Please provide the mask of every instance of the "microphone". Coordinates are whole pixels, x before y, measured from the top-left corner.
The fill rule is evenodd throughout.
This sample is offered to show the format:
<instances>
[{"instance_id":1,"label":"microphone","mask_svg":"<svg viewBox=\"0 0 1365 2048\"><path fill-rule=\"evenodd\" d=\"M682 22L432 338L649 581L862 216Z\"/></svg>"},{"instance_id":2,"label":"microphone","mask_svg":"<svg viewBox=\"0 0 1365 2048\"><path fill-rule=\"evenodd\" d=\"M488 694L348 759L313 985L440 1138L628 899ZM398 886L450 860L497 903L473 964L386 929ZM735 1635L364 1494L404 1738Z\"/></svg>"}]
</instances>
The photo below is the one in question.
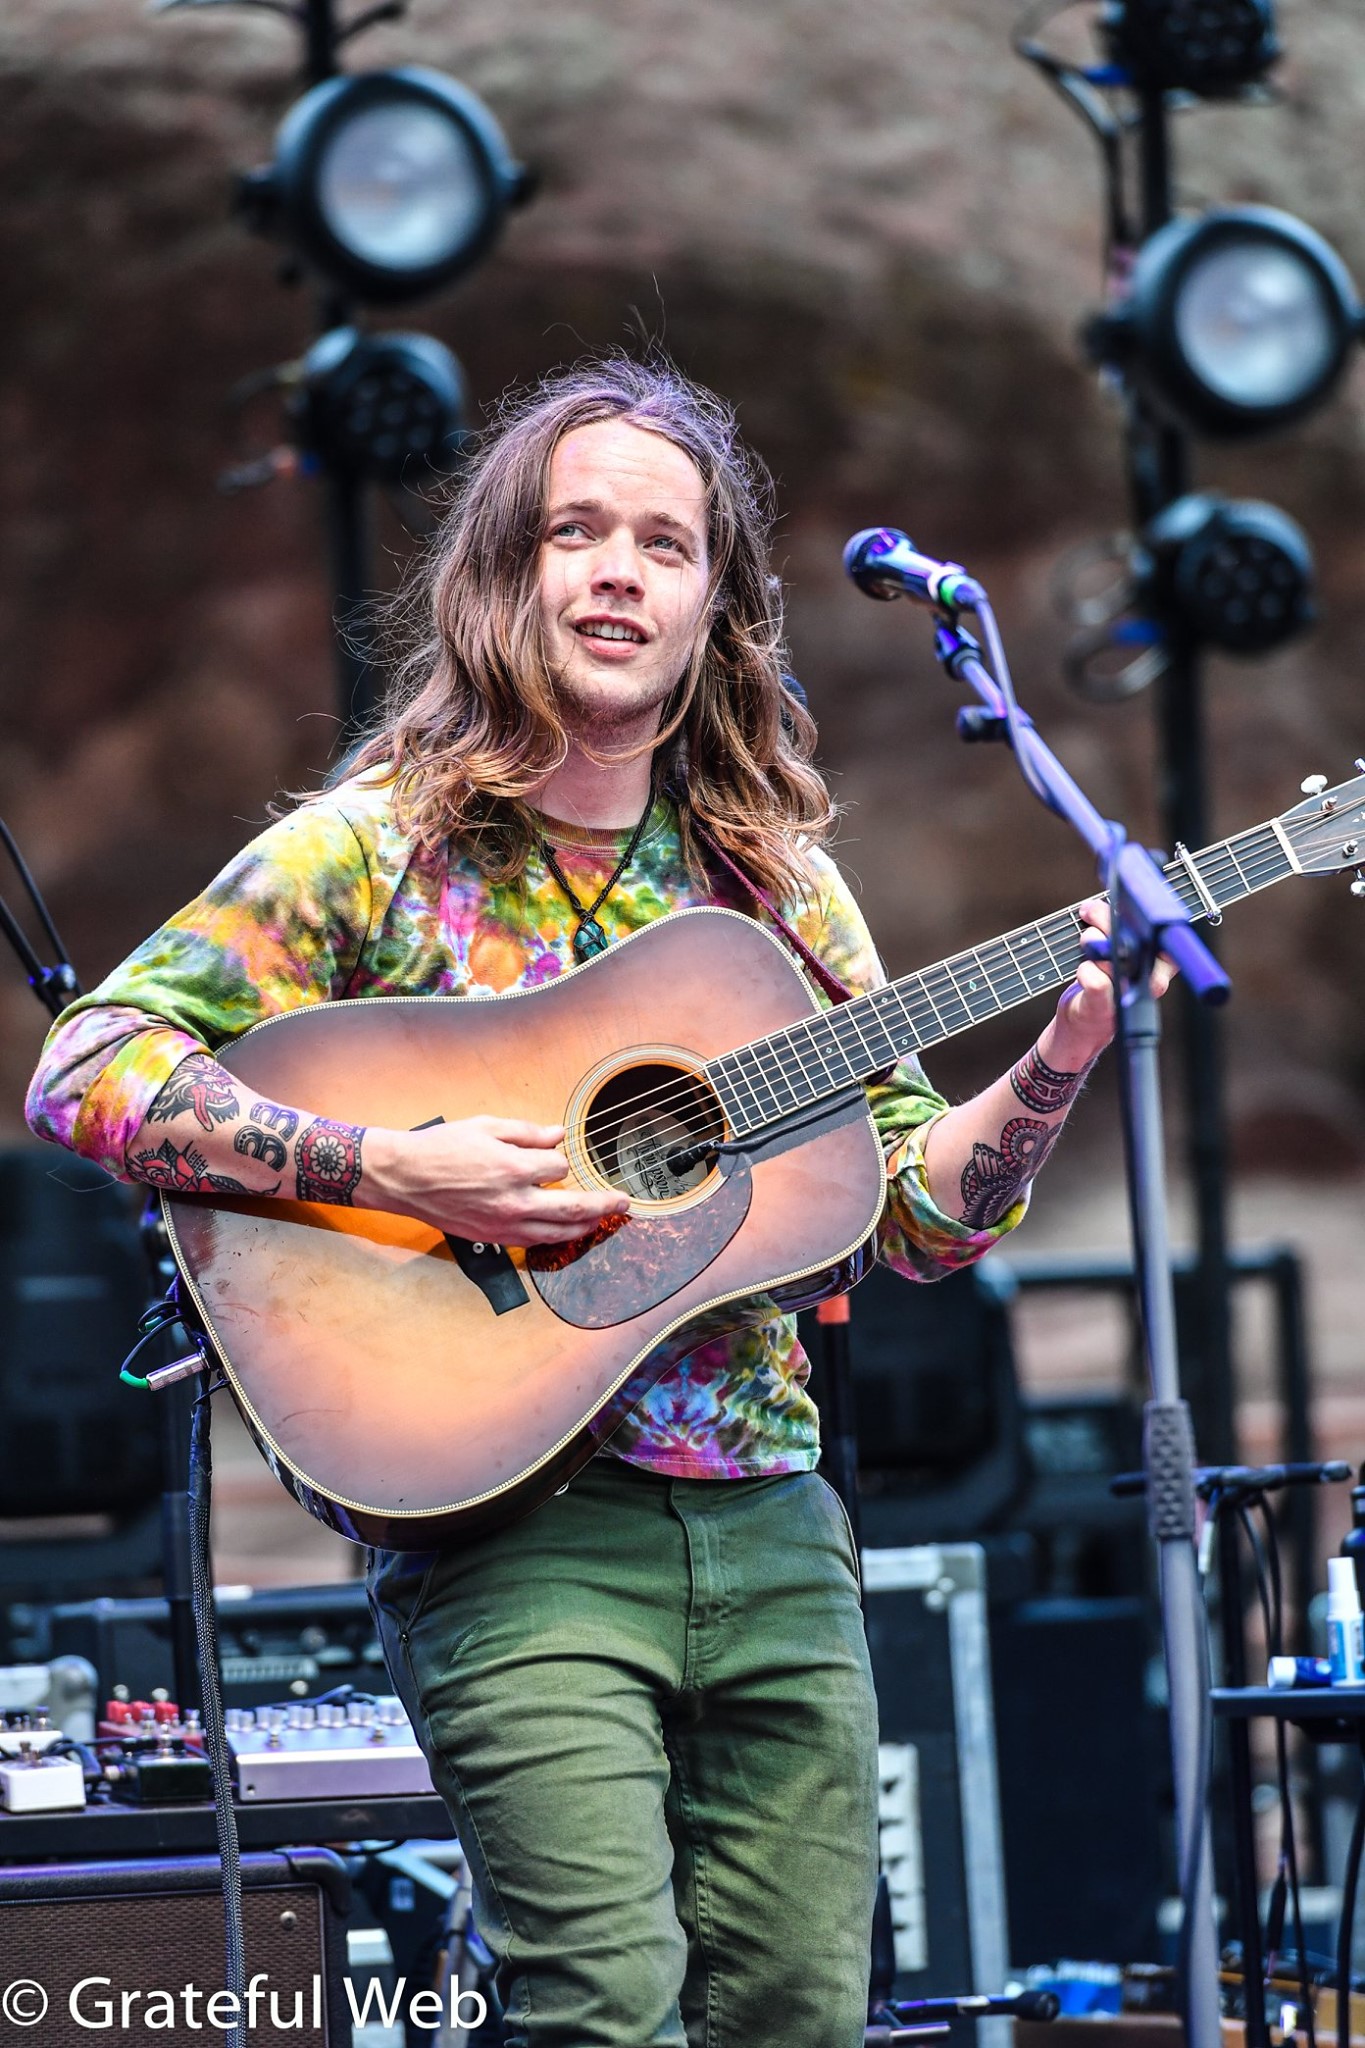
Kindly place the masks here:
<instances>
[{"instance_id":1,"label":"microphone","mask_svg":"<svg viewBox=\"0 0 1365 2048\"><path fill-rule=\"evenodd\" d=\"M976 610L986 596L982 588L959 564L935 560L918 552L909 536L896 528L866 529L851 538L844 551L845 572L866 595L885 600L907 595L940 611Z\"/></svg>"}]
</instances>

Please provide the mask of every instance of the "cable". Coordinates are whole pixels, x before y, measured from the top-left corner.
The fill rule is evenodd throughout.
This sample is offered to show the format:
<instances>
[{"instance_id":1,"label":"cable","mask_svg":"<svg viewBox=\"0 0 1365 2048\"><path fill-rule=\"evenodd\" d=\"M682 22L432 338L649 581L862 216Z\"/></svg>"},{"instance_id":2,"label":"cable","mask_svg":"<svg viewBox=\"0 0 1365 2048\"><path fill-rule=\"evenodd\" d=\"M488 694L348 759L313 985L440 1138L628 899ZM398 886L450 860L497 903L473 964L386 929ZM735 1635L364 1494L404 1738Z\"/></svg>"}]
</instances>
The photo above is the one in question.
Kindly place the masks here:
<instances>
[{"instance_id":1,"label":"cable","mask_svg":"<svg viewBox=\"0 0 1365 2048\"><path fill-rule=\"evenodd\" d=\"M223 1882L226 1950L225 1990L236 1995L238 2018L225 2032L226 2048L247 2048L244 2019L246 1982L241 1869L220 1678L216 1615L213 1593L210 1529L212 1471L210 1390L199 1395L194 1403L190 1481L192 1593L196 1643L204 1705L204 1737L213 1783L216 1831Z\"/></svg>"},{"instance_id":2,"label":"cable","mask_svg":"<svg viewBox=\"0 0 1365 2048\"><path fill-rule=\"evenodd\" d=\"M1278 1655L1283 1652L1283 1588L1278 1531L1270 1505L1263 1494L1258 1496L1256 1503L1265 1524L1267 1553L1272 1597L1271 1618L1268 1633L1269 1654Z\"/></svg>"},{"instance_id":3,"label":"cable","mask_svg":"<svg viewBox=\"0 0 1365 2048\"><path fill-rule=\"evenodd\" d=\"M1275 1936L1274 1948L1267 1942L1266 1975L1271 1974L1274 1953L1282 1934L1286 1892L1293 1922L1298 1984L1309 2048L1316 2048L1315 2025L1303 1913L1285 1722L1277 1718L1274 1723L1277 1786L1281 1816L1280 1848L1267 1932ZM1283 1599L1277 1530L1264 1495L1257 1494L1236 1502L1236 1516L1251 1549L1259 1604L1264 1624L1268 1654L1279 1655L1282 1645ZM1264 1541L1252 1517L1251 1508L1258 1508L1265 1526ZM1233 1619L1224 1617L1225 1628Z\"/></svg>"},{"instance_id":4,"label":"cable","mask_svg":"<svg viewBox=\"0 0 1365 2048\"><path fill-rule=\"evenodd\" d=\"M1099 145L1106 186L1106 269L1111 264L1114 248L1131 248L1136 241L1125 203L1122 149L1126 124L1104 100L1095 80L1047 48L1038 38L1038 32L1050 21L1070 9L1076 0L1044 0L1044 4L1029 9L1011 37L1014 53L1032 65L1087 124Z\"/></svg>"},{"instance_id":5,"label":"cable","mask_svg":"<svg viewBox=\"0 0 1365 2048\"><path fill-rule=\"evenodd\" d=\"M1020 745L1025 724L1017 701L1000 630L992 607L984 593L976 609L985 639L991 672L1004 703L1004 716L1010 744L1026 783L1036 798L1055 814L1060 814L1056 803L1040 777L1036 768Z\"/></svg>"},{"instance_id":6,"label":"cable","mask_svg":"<svg viewBox=\"0 0 1365 2048\"><path fill-rule=\"evenodd\" d=\"M1356 1902L1362 1854L1365 1849L1365 1775L1363 1775L1345 1870L1337 1950L1337 2039L1339 2044L1350 2044L1350 2029L1351 1960ZM1365 1767L1365 1751L1361 1760Z\"/></svg>"},{"instance_id":7,"label":"cable","mask_svg":"<svg viewBox=\"0 0 1365 2048\"><path fill-rule=\"evenodd\" d=\"M181 1321L181 1309L173 1287L167 1294L156 1301L138 1318L137 1328L142 1334L124 1359L118 1376L123 1383L147 1391L149 1380L132 1373L129 1369L142 1350L172 1327Z\"/></svg>"},{"instance_id":8,"label":"cable","mask_svg":"<svg viewBox=\"0 0 1365 2048\"><path fill-rule=\"evenodd\" d=\"M1181 1919L1177 1948L1177 1981L1178 2007L1185 2020L1187 2033L1190 2008L1190 1966L1195 1915L1194 1908L1202 1871L1205 1838L1207 1831L1205 1817L1211 1773L1212 1719L1210 1704L1211 1678L1208 1653L1208 1634L1206 1628L1197 1632L1201 1667L1199 1691L1198 1762L1191 1805L1191 1830L1183 1869L1180 1874Z\"/></svg>"}]
</instances>

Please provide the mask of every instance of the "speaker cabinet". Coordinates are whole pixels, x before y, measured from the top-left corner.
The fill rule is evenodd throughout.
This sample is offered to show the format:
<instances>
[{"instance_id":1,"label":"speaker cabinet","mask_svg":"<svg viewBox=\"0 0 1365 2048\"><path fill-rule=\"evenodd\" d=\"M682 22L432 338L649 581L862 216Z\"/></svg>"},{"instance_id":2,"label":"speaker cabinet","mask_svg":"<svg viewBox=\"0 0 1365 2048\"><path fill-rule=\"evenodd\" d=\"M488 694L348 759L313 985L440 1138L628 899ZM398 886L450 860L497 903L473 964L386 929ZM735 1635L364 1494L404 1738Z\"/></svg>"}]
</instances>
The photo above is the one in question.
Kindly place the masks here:
<instances>
[{"instance_id":1,"label":"speaker cabinet","mask_svg":"<svg viewBox=\"0 0 1365 2048\"><path fill-rule=\"evenodd\" d=\"M211 2017L208 1999L223 1988L225 1947L220 1865L214 1857L0 1868L0 2041L41 2044L41 2048L86 2048L91 2039L139 2040L189 2048L225 2038L229 2009ZM351 1879L340 1857L321 1848L242 1855L246 1974L266 1979L258 1995L255 2039L282 2039L322 2048L351 2048L351 2023L343 1983Z\"/></svg>"}]
</instances>

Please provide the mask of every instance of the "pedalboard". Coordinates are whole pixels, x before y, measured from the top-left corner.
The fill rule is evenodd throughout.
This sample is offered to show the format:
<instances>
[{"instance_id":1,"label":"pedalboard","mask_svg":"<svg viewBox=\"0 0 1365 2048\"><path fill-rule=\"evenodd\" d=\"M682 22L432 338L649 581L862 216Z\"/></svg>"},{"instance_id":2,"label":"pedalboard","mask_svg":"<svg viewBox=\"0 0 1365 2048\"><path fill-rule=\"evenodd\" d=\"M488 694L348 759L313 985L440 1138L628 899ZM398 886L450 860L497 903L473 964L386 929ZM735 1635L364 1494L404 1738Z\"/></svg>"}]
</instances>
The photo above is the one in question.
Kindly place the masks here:
<instances>
[{"instance_id":1,"label":"pedalboard","mask_svg":"<svg viewBox=\"0 0 1365 2048\"><path fill-rule=\"evenodd\" d=\"M427 1763L400 1701L392 1695L346 1702L228 1710L226 1719L237 1797L243 1803L271 1800L364 1798L387 1795L430 1795L434 1790Z\"/></svg>"},{"instance_id":2,"label":"pedalboard","mask_svg":"<svg viewBox=\"0 0 1365 2048\"><path fill-rule=\"evenodd\" d=\"M42 1708L0 1713L0 1809L27 1814L84 1807L88 1780L93 1801L148 1807L211 1802L212 1778L200 1716L159 1692L150 1699L130 1699L120 1687L100 1713L92 1741L77 1748ZM401 1702L394 1695L353 1694L348 1686L339 1699L226 1709L225 1722L235 1796L244 1803L430 1796L434 1791L428 1767Z\"/></svg>"}]
</instances>

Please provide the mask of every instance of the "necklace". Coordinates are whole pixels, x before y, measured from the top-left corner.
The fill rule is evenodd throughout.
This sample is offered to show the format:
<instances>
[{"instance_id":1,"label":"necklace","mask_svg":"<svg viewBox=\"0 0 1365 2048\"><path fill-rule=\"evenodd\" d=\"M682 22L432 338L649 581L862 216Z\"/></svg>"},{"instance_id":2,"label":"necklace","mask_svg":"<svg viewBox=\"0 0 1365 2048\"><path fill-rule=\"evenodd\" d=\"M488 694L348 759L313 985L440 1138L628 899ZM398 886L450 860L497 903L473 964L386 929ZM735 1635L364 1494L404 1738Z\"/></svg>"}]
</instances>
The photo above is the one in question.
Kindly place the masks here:
<instances>
[{"instance_id":1,"label":"necklace","mask_svg":"<svg viewBox=\"0 0 1365 2048\"><path fill-rule=\"evenodd\" d=\"M566 877L550 844L542 837L539 845L546 865L570 903L578 921L571 943L574 959L580 964L606 950L610 942L595 915L630 865L642 839L653 809L652 796L635 827L625 851L605 884L588 907L584 906Z\"/></svg>"}]
</instances>

